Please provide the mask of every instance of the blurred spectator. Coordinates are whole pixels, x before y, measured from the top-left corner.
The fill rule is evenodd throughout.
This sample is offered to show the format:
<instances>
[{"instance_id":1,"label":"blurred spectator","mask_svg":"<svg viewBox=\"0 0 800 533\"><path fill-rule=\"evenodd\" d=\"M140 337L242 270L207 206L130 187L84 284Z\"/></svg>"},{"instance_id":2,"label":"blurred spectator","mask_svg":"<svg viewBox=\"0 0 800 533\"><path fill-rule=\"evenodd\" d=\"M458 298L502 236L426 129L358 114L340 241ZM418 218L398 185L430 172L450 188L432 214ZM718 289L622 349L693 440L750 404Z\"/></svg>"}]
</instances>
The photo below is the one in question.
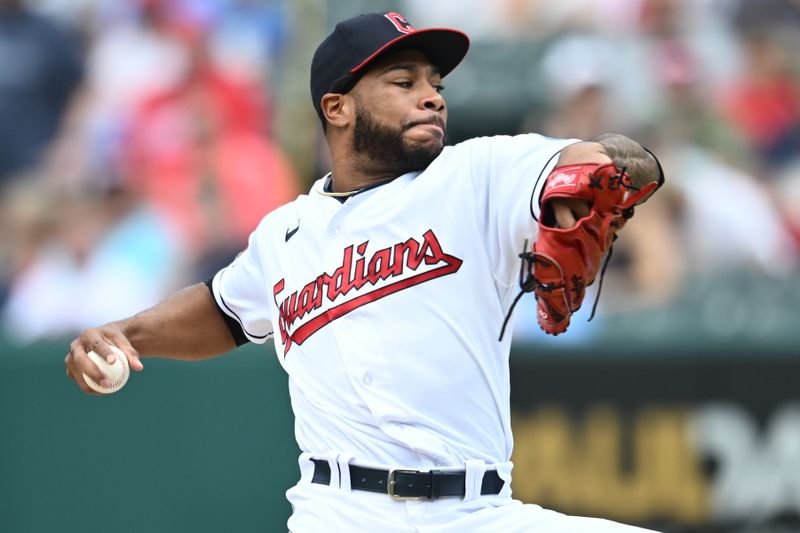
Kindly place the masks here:
<instances>
[{"instance_id":1,"label":"blurred spectator","mask_svg":"<svg viewBox=\"0 0 800 533\"><path fill-rule=\"evenodd\" d=\"M94 181L101 187L113 175L120 156L123 132L133 108L144 95L173 86L182 78L189 67L189 53L168 16L167 3L141 0L134 3L141 4L139 16L130 15L103 29L94 37L87 53L87 72L86 81L70 113L70 126L58 142L51 165L51 179L66 187L80 187L83 182Z\"/></svg>"},{"instance_id":2,"label":"blurred spectator","mask_svg":"<svg viewBox=\"0 0 800 533\"><path fill-rule=\"evenodd\" d=\"M741 268L755 268L773 274L783 273L797 265L797 254L790 234L768 186L747 173L724 163L712 154L700 148L673 138L659 148L663 155L665 168L670 168L671 188L680 194L682 212L680 221L685 258L695 271L716 272Z\"/></svg>"},{"instance_id":3,"label":"blurred spectator","mask_svg":"<svg viewBox=\"0 0 800 533\"><path fill-rule=\"evenodd\" d=\"M190 67L178 83L144 97L131 118L124 156L124 174L131 184L135 184L178 231L192 260L198 263L199 275L208 276L225 264L245 245L247 237L266 213L294 198L298 192L298 181L289 162L278 145L266 135L268 119L265 87L256 76L232 77L210 62L203 33L187 33L185 37L192 53Z\"/></svg>"},{"instance_id":4,"label":"blurred spectator","mask_svg":"<svg viewBox=\"0 0 800 533\"><path fill-rule=\"evenodd\" d=\"M490 2L479 0L440 0L436 2L432 2L425 0L405 0L402 11L418 28L442 26L456 28L466 33L473 39L500 39L515 35L514 26L524 21L513 21L509 15L510 0L497 0Z\"/></svg>"},{"instance_id":5,"label":"blurred spectator","mask_svg":"<svg viewBox=\"0 0 800 533\"><path fill-rule=\"evenodd\" d=\"M8 337L18 342L32 342L58 336L72 335L93 324L127 316L157 303L167 292L174 290L176 279L181 273L179 246L153 210L141 203L131 191L117 188L105 191L76 190L66 195L33 188L17 199L25 204L29 217L17 216L18 221L28 220L19 227L17 237L25 240L20 248L26 251L17 258L17 271L2 316L3 329Z\"/></svg>"},{"instance_id":6,"label":"blurred spectator","mask_svg":"<svg viewBox=\"0 0 800 533\"><path fill-rule=\"evenodd\" d=\"M614 100L618 94L614 86L616 79L623 75L615 46L604 37L587 35L569 35L553 41L544 54L542 64L543 81L547 84L550 107L549 113L540 127L535 127L535 117L529 117L525 130L540 130L547 135L565 138L590 139L606 131L623 131L630 121L629 108L618 106ZM569 74L565 75L565 65L569 65Z\"/></svg>"},{"instance_id":7,"label":"blurred spectator","mask_svg":"<svg viewBox=\"0 0 800 533\"><path fill-rule=\"evenodd\" d=\"M175 286L206 278L244 247L249 234L266 213L296 196L299 186L292 166L270 135L269 83L287 36L285 1L255 2L244 0L137 0L111 4L90 0L70 4L57 0L41 0L37 4L86 31L88 76L69 112L60 136L52 140L48 158L27 185L4 195L0 227L5 235L0 250L0 308L8 296L2 320L12 336L23 341L68 334L94 323L141 309L161 299ZM59 72L71 65L65 61L51 68L42 61L30 64L46 66L54 79L41 79L41 84L56 92ZM15 4L13 16L43 21ZM55 52L80 54L79 48L63 46ZM3 124L27 124L25 117L6 120ZM1 12L0 31L17 24L5 24L6 12ZM6 63L15 58L8 52L0 55ZM114 286L121 279L131 280L124 286Z\"/></svg>"},{"instance_id":8,"label":"blurred spectator","mask_svg":"<svg viewBox=\"0 0 800 533\"><path fill-rule=\"evenodd\" d=\"M542 80L548 85L548 107L569 107L573 113L572 117L559 116L584 125L577 132L581 138L586 138L588 121L597 123L602 131L612 130L634 132L648 128L668 114L665 105L673 86L688 83L706 99L718 86L725 85L738 69L736 38L729 18L716 16L727 11L712 6L709 2L689 2L685 0L603 0L582 5L580 1L569 2L573 9L583 9L582 23L568 31L558 33L546 43L541 65Z\"/></svg>"},{"instance_id":9,"label":"blurred spectator","mask_svg":"<svg viewBox=\"0 0 800 533\"><path fill-rule=\"evenodd\" d=\"M779 212L786 225L787 229L793 240L798 262L800 264L800 153L789 166L775 178L775 188L774 195L780 210Z\"/></svg>"},{"instance_id":10,"label":"blurred spectator","mask_svg":"<svg viewBox=\"0 0 800 533\"><path fill-rule=\"evenodd\" d=\"M0 0L0 190L16 175L37 165L57 132L63 115L72 94L82 77L82 52L78 41L55 23L27 9L23 0Z\"/></svg>"},{"instance_id":11,"label":"blurred spectator","mask_svg":"<svg viewBox=\"0 0 800 533\"><path fill-rule=\"evenodd\" d=\"M800 3L796 0L760 0L756 2L736 1L735 20L740 28L746 32L751 29L770 27L777 30L800 27Z\"/></svg>"},{"instance_id":12,"label":"blurred spectator","mask_svg":"<svg viewBox=\"0 0 800 533\"><path fill-rule=\"evenodd\" d=\"M257 76L265 83L280 79L282 61L290 35L290 24L288 4L287 0L229 0L217 15L210 28L209 45L212 62L229 76L238 77L248 77Z\"/></svg>"},{"instance_id":13,"label":"blurred spectator","mask_svg":"<svg viewBox=\"0 0 800 533\"><path fill-rule=\"evenodd\" d=\"M664 95L655 122L662 138L679 139L714 153L726 163L742 168L750 168L754 166L755 151L748 139L728 122L717 107L709 104L709 94L703 85L699 67L691 57L680 55L672 58L669 68L665 70L661 81Z\"/></svg>"},{"instance_id":14,"label":"blurred spectator","mask_svg":"<svg viewBox=\"0 0 800 533\"><path fill-rule=\"evenodd\" d=\"M746 35L745 45L745 69L739 79L723 93L723 110L733 124L750 142L757 151L762 163L772 167L779 167L800 154L800 78L797 72L792 72L790 58L792 53L771 29Z\"/></svg>"}]
</instances>

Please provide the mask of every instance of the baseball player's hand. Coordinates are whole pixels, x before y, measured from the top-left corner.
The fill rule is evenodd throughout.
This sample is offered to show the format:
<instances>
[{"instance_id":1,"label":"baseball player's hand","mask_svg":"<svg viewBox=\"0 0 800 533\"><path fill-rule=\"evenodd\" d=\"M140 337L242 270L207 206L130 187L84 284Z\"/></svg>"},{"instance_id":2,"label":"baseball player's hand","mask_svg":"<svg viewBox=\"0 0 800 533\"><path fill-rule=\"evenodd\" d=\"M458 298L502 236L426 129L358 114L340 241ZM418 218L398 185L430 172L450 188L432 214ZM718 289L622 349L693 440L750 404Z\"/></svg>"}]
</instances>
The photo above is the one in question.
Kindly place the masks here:
<instances>
[{"instance_id":1,"label":"baseball player's hand","mask_svg":"<svg viewBox=\"0 0 800 533\"><path fill-rule=\"evenodd\" d=\"M585 199L577 198L554 198L550 200L555 221L554 227L562 229L569 229L575 226L578 220L589 215L591 210L591 202ZM594 162L603 164L613 162L603 151L603 147L599 144L594 142L583 142L568 146L560 156L558 162L560 166L578 163Z\"/></svg>"},{"instance_id":2,"label":"baseball player's hand","mask_svg":"<svg viewBox=\"0 0 800 533\"><path fill-rule=\"evenodd\" d=\"M70 344L70 350L65 359L66 373L80 388L83 392L93 395L98 394L84 382L83 373L102 386L111 385L95 364L91 361L87 355L90 350L107 359L108 363L113 363L116 358L109 345L117 346L127 357L131 369L138 371L143 370L143 365L138 354L117 324L112 323L99 327L86 330Z\"/></svg>"},{"instance_id":3,"label":"baseball player's hand","mask_svg":"<svg viewBox=\"0 0 800 533\"><path fill-rule=\"evenodd\" d=\"M606 265L617 233L633 215L634 207L647 200L664 182L663 170L655 157L637 143L621 135L600 136L598 141L576 143L565 148L543 186L540 202L542 213L539 219L539 232L529 255L534 290L538 301L537 317L540 327L548 334L557 335L565 331L569 325L571 315L580 308L587 288ZM624 163L619 166L611 159L607 147Z\"/></svg>"},{"instance_id":4,"label":"baseball player's hand","mask_svg":"<svg viewBox=\"0 0 800 533\"><path fill-rule=\"evenodd\" d=\"M574 227L579 219L589 215L591 208L591 202L581 199L572 199L558 198L551 201L554 216L557 227L563 229L568 229Z\"/></svg>"}]
</instances>

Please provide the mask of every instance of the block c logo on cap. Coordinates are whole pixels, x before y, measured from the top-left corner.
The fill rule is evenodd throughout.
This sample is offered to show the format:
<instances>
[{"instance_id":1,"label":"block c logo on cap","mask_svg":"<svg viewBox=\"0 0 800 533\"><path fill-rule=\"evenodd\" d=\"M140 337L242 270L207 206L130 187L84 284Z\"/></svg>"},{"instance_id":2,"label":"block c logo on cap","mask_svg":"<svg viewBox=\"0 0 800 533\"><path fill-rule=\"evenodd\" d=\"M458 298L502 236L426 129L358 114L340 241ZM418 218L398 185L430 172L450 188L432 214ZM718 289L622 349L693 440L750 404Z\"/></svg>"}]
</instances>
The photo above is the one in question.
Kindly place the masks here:
<instances>
[{"instance_id":1,"label":"block c logo on cap","mask_svg":"<svg viewBox=\"0 0 800 533\"><path fill-rule=\"evenodd\" d=\"M414 27L400 14L395 12L389 12L384 15L396 28L400 32L406 34L416 31Z\"/></svg>"}]
</instances>

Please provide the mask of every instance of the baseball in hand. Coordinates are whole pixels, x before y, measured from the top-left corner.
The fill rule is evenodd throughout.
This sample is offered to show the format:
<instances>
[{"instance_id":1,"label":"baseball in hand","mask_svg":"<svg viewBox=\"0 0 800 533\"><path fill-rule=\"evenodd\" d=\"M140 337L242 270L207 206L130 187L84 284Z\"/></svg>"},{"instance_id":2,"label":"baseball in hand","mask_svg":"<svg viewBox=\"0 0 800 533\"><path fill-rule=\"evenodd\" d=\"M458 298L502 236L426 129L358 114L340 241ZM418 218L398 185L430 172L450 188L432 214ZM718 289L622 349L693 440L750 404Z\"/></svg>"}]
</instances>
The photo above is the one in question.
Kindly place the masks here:
<instances>
[{"instance_id":1,"label":"baseball in hand","mask_svg":"<svg viewBox=\"0 0 800 533\"><path fill-rule=\"evenodd\" d=\"M114 393L122 388L128 380L130 373L129 363L126 356L120 349L112 345L110 346L116 357L114 363L110 364L101 356L92 350L86 354L98 367L105 377L109 379L111 383L108 387L104 387L97 383L84 373L83 378L88 386L97 392L104 394Z\"/></svg>"}]
</instances>

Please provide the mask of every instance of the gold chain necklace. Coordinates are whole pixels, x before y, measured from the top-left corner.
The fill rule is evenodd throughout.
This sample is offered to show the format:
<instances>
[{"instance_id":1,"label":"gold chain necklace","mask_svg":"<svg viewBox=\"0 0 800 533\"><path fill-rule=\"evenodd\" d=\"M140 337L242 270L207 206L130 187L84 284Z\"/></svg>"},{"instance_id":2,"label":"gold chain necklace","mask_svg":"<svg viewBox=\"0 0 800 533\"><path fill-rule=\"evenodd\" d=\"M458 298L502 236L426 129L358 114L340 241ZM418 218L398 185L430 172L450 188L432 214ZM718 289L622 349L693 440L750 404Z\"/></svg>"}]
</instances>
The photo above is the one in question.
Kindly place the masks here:
<instances>
[{"instance_id":1,"label":"gold chain necklace","mask_svg":"<svg viewBox=\"0 0 800 533\"><path fill-rule=\"evenodd\" d=\"M322 189L318 191L321 195L339 198L348 197L356 194L368 187L364 187L356 190L351 191L339 192L328 191L324 190L332 183L332 173L328 173L326 177L326 181L323 185Z\"/></svg>"},{"instance_id":2,"label":"gold chain necklace","mask_svg":"<svg viewBox=\"0 0 800 533\"><path fill-rule=\"evenodd\" d=\"M354 195L363 190L364 188L352 191L340 192L329 192L324 190L318 191L321 195L332 197L346 197Z\"/></svg>"},{"instance_id":3,"label":"gold chain necklace","mask_svg":"<svg viewBox=\"0 0 800 533\"><path fill-rule=\"evenodd\" d=\"M363 187L356 190L341 192L326 191L325 189L329 187L332 183L332 173L328 173L326 176L326 180L321 189L316 192L322 195L331 197L344 198L349 197L357 194L365 190L370 189L394 180L395 178L386 179Z\"/></svg>"}]
</instances>

